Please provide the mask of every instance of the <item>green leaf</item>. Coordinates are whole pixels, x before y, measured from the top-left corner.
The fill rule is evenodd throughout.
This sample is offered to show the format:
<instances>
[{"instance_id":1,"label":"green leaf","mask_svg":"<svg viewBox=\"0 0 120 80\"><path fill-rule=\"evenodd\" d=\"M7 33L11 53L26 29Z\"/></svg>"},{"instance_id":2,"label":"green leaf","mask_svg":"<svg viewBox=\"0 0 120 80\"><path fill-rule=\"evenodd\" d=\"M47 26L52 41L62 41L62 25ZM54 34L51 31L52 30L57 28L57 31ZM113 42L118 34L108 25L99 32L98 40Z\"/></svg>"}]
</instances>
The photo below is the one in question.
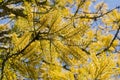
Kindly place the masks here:
<instances>
[{"instance_id":1,"label":"green leaf","mask_svg":"<svg viewBox=\"0 0 120 80\"><path fill-rule=\"evenodd\" d=\"M3 0L0 0L0 2L3 2Z\"/></svg>"}]
</instances>

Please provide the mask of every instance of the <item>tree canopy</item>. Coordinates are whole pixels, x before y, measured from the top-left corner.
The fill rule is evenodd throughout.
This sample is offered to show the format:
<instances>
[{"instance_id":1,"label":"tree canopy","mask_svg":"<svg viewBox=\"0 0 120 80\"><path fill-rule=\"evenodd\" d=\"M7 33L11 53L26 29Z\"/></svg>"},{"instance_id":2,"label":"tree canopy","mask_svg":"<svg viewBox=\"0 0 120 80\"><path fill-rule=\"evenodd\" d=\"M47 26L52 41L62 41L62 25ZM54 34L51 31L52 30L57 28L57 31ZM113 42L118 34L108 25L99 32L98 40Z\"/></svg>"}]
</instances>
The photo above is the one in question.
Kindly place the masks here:
<instances>
[{"instance_id":1,"label":"tree canopy","mask_svg":"<svg viewBox=\"0 0 120 80\"><path fill-rule=\"evenodd\" d=\"M119 79L120 71L120 37L119 33L120 27L120 10L119 12L120 5L110 10L106 2L97 2L97 0L0 0L0 80L17 80L21 79L38 80L111 80L115 79L115 80Z\"/></svg>"}]
</instances>

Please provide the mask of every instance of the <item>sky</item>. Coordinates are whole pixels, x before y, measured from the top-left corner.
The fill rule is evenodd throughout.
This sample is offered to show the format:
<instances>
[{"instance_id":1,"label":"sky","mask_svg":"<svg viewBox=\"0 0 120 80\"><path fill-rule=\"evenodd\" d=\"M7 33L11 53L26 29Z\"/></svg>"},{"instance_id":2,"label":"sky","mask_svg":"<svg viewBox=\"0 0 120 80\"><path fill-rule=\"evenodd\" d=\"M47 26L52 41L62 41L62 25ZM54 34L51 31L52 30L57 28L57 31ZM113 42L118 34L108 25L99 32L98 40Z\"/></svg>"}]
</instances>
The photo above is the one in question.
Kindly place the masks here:
<instances>
[{"instance_id":1,"label":"sky","mask_svg":"<svg viewBox=\"0 0 120 80\"><path fill-rule=\"evenodd\" d=\"M109 11L110 10L114 8L115 8L115 7L120 5L120 0L96 0L96 2L92 4L91 8L90 6L91 11L94 11L94 6L100 2L105 2L108 6ZM120 9L119 8L119 10L120 10Z\"/></svg>"},{"instance_id":2,"label":"sky","mask_svg":"<svg viewBox=\"0 0 120 80\"><path fill-rule=\"evenodd\" d=\"M119 5L120 5L120 0L103 0L105 2L108 3L109 8L112 9L110 8L114 8ZM102 1L102 0L98 0L98 1Z\"/></svg>"}]
</instances>

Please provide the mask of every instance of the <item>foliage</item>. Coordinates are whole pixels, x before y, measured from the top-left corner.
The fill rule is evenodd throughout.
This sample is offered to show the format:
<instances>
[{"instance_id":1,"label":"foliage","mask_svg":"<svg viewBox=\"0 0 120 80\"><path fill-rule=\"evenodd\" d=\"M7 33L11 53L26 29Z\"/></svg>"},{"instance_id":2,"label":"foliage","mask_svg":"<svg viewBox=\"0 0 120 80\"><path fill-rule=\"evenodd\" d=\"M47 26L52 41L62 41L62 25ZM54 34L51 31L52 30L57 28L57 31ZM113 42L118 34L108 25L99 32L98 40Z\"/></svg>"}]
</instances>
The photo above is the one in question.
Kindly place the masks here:
<instances>
[{"instance_id":1,"label":"foliage","mask_svg":"<svg viewBox=\"0 0 120 80\"><path fill-rule=\"evenodd\" d=\"M120 37L119 34L120 27L119 6L110 10L108 10L107 4L103 2L98 3L97 0L4 0L0 0L0 9L4 9L0 13L0 18L9 21L7 24L1 24L0 27L0 80L15 80L23 78L34 80L42 79L45 80L111 80L114 78L118 79L120 72L120 62L119 47L120 49L119 42ZM90 7L94 5L95 12L90 11ZM97 3L96 5L93 3Z\"/></svg>"}]
</instances>

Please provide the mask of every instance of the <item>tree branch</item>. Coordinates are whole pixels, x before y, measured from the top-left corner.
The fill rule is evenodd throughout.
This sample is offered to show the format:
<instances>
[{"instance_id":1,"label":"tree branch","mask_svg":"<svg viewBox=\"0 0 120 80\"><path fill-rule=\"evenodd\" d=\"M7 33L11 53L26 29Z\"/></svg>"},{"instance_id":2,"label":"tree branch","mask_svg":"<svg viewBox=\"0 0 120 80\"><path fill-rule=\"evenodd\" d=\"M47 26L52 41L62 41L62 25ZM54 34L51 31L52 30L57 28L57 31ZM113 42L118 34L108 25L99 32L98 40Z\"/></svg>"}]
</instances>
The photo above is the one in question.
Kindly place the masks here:
<instances>
[{"instance_id":1,"label":"tree branch","mask_svg":"<svg viewBox=\"0 0 120 80\"><path fill-rule=\"evenodd\" d=\"M108 47L103 50L100 52L95 55L97 56L108 50L112 45L114 41L117 37L120 30L120 25L119 27L116 32L116 33Z\"/></svg>"}]
</instances>

